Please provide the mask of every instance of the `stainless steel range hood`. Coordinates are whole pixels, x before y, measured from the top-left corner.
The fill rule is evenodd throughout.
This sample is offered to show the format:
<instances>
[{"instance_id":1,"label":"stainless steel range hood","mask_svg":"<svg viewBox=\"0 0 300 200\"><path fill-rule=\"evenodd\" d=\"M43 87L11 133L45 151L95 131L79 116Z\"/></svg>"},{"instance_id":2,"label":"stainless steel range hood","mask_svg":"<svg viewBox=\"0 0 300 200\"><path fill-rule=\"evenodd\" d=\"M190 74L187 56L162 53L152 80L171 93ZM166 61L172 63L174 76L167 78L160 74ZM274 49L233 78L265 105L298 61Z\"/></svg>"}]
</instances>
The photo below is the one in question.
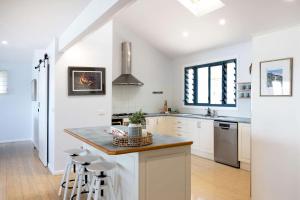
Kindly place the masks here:
<instances>
[{"instance_id":1,"label":"stainless steel range hood","mask_svg":"<svg viewBox=\"0 0 300 200\"><path fill-rule=\"evenodd\" d=\"M131 43L129 42L122 42L122 71L121 75L112 82L113 85L131 85L140 86L144 85L143 83L136 78L131 74L132 58Z\"/></svg>"}]
</instances>

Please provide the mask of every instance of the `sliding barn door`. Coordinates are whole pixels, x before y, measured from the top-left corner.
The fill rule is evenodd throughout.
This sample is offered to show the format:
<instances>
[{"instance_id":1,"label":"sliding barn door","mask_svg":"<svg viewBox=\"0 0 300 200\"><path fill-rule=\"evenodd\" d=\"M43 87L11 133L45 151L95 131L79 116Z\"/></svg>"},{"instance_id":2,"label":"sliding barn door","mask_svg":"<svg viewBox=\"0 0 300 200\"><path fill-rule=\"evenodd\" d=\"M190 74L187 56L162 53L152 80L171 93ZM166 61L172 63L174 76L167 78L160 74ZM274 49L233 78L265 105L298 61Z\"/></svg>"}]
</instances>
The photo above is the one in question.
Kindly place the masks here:
<instances>
[{"instance_id":1,"label":"sliding barn door","mask_svg":"<svg viewBox=\"0 0 300 200\"><path fill-rule=\"evenodd\" d=\"M48 66L44 67L44 64L41 64L38 83L39 83L38 92L38 103L39 107L38 118L39 126L38 124L39 135L38 139L39 147L39 157L42 162L44 166L47 166L48 160L48 105L48 77L48 71L47 67Z\"/></svg>"}]
</instances>

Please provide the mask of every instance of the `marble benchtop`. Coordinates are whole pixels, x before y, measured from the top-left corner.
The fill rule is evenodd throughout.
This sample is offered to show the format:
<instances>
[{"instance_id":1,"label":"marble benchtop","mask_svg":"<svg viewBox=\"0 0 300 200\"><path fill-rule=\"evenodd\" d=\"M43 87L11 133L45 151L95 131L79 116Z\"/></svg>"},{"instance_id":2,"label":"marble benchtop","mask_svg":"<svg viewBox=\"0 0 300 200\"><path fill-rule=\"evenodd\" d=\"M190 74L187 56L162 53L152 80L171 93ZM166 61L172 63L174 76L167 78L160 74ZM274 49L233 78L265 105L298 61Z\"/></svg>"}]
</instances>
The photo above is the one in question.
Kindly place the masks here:
<instances>
[{"instance_id":1,"label":"marble benchtop","mask_svg":"<svg viewBox=\"0 0 300 200\"><path fill-rule=\"evenodd\" d=\"M153 144L145 146L139 147L122 147L114 146L112 143L113 136L110 133L110 126L104 126L100 127L76 128L65 129L64 131L74 137L92 146L97 149L102 151L109 155L116 155L130 153L146 151L175 147L189 145L193 143L192 141L184 138L157 134L153 134Z\"/></svg>"},{"instance_id":2,"label":"marble benchtop","mask_svg":"<svg viewBox=\"0 0 300 200\"><path fill-rule=\"evenodd\" d=\"M175 117L190 118L199 119L218 120L232 122L244 123L248 123L251 124L251 118L239 117L226 116L222 116L214 117L197 114L183 113L172 113L168 114L156 113L149 113L145 115L146 119L147 117L151 117L168 116ZM112 119L120 119L127 118L130 116L112 116Z\"/></svg>"}]
</instances>

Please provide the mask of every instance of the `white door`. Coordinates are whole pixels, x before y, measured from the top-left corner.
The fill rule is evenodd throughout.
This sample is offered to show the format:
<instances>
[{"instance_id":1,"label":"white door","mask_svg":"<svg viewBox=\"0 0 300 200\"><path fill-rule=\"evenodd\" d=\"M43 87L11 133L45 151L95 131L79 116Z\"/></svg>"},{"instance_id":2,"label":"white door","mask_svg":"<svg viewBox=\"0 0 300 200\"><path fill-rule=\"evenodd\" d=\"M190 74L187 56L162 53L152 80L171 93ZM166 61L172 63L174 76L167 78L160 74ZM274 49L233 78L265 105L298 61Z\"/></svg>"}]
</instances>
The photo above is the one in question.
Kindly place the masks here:
<instances>
[{"instance_id":1,"label":"white door","mask_svg":"<svg viewBox=\"0 0 300 200\"><path fill-rule=\"evenodd\" d=\"M47 106L48 102L47 91L47 65L45 68L43 64L41 64L38 80L39 87L38 88L38 103L39 107L38 120L38 130L39 134L38 139L38 143L39 157L42 162L44 166L47 166L48 145L47 127L48 115Z\"/></svg>"}]
</instances>

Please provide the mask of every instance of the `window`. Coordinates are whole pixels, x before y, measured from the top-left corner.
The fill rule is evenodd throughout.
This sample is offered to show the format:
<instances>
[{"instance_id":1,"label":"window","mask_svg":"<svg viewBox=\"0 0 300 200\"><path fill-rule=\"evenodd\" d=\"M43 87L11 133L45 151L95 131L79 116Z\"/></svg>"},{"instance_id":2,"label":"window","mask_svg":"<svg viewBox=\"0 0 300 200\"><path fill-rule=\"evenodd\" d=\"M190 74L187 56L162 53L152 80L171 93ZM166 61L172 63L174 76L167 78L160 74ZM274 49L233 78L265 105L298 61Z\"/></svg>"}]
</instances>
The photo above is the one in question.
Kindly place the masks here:
<instances>
[{"instance_id":1,"label":"window","mask_svg":"<svg viewBox=\"0 0 300 200\"><path fill-rule=\"evenodd\" d=\"M0 69L0 94L6 94L7 92L7 71L1 71Z\"/></svg>"},{"instance_id":2,"label":"window","mask_svg":"<svg viewBox=\"0 0 300 200\"><path fill-rule=\"evenodd\" d=\"M185 69L184 77L185 81L184 98L185 105L209 106L213 106L236 107L236 59L233 60L230 60L202 65L197 66L187 67Z\"/></svg>"}]
</instances>

